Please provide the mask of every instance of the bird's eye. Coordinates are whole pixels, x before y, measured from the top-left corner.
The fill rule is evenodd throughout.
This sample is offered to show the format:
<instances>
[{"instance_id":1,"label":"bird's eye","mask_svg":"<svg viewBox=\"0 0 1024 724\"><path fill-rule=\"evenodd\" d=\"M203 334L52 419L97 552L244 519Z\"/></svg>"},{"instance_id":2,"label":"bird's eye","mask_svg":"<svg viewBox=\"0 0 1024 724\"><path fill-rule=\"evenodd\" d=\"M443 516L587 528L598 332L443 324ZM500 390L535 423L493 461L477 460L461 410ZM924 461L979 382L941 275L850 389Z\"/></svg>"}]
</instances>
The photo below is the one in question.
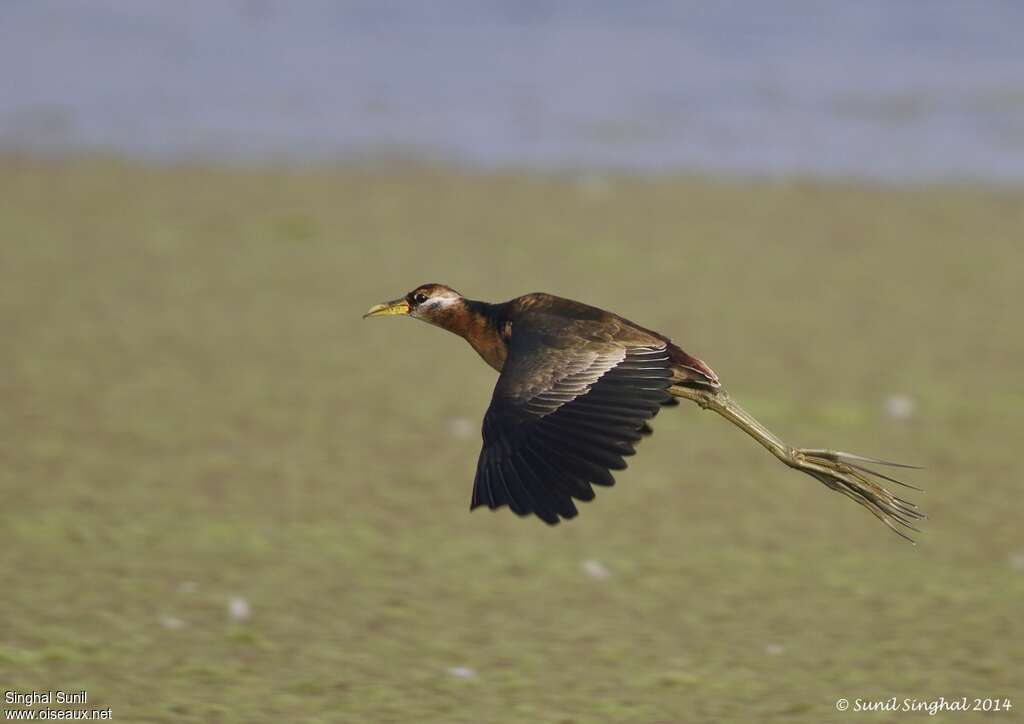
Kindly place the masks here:
<instances>
[{"instance_id":1,"label":"bird's eye","mask_svg":"<svg viewBox=\"0 0 1024 724\"><path fill-rule=\"evenodd\" d=\"M419 292L413 296L413 301L417 304L421 304L427 301L428 297L425 293Z\"/></svg>"}]
</instances>

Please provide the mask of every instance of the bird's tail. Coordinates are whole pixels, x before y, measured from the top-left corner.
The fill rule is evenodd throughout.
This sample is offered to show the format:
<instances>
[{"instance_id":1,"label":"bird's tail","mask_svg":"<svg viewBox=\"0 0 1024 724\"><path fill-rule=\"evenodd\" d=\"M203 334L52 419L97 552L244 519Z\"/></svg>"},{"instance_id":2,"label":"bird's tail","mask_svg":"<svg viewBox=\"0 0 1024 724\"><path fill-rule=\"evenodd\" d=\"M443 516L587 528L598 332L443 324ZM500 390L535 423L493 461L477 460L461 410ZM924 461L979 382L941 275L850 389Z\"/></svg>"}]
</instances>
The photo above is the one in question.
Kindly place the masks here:
<instances>
[{"instance_id":1,"label":"bird's tail","mask_svg":"<svg viewBox=\"0 0 1024 724\"><path fill-rule=\"evenodd\" d=\"M915 505L894 494L877 482L874 478L921 490L873 469L867 465L906 468L918 467L832 450L795 448L787 445L732 399L724 389L718 388L707 389L684 383L675 385L668 390L676 397L692 400L705 409L711 409L744 431L788 466L810 475L828 487L850 498L866 508L896 533L909 541L914 542L901 528L917 531L914 522L927 517Z\"/></svg>"}]
</instances>

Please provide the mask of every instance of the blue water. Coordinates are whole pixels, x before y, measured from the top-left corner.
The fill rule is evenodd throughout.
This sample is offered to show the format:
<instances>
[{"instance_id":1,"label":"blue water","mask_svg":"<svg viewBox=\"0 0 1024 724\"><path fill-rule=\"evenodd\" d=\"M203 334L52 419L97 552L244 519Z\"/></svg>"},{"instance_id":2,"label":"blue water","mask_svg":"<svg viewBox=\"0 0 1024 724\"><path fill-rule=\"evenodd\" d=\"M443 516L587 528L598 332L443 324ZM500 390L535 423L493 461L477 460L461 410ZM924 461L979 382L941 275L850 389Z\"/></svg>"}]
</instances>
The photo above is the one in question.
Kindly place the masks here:
<instances>
[{"instance_id":1,"label":"blue water","mask_svg":"<svg viewBox=\"0 0 1024 724\"><path fill-rule=\"evenodd\" d=\"M326 161L380 154L449 159L476 164L546 168L585 167L864 177L891 180L978 179L995 182L1024 181L1024 2L918 0L673 2L393 1L338 2L269 0L0 0L0 147L41 151L106 150L147 158L210 157L229 160Z\"/></svg>"}]
</instances>

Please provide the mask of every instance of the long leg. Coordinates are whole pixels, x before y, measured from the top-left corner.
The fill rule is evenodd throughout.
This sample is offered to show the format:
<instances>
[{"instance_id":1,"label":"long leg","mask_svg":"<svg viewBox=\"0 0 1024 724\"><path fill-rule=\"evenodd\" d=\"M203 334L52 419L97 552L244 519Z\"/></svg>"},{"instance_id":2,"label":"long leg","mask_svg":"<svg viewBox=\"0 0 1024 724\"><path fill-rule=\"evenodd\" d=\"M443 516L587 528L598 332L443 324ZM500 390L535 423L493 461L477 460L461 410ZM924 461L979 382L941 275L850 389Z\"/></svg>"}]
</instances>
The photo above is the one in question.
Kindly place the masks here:
<instances>
[{"instance_id":1,"label":"long leg","mask_svg":"<svg viewBox=\"0 0 1024 724\"><path fill-rule=\"evenodd\" d=\"M916 467L838 451L822 449L794 448L786 444L739 405L723 389L711 390L676 385L669 389L674 396L691 400L705 409L711 409L744 431L788 466L812 476L830 488L847 496L865 507L896 533L913 542L898 526L917 531L912 522L926 517L916 506L894 494L867 476L872 476L919 490L864 465L868 464L908 468Z\"/></svg>"}]
</instances>

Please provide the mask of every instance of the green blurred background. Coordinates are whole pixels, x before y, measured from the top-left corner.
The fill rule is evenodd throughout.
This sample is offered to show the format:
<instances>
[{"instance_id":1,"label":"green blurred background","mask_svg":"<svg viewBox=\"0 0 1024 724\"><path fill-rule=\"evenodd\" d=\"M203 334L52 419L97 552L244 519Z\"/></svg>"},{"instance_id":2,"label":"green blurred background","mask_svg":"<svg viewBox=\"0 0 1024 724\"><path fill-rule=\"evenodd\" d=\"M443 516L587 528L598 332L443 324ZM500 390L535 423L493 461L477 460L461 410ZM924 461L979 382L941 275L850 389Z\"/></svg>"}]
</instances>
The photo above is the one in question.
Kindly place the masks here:
<instances>
[{"instance_id":1,"label":"green blurred background","mask_svg":"<svg viewBox=\"0 0 1024 724\"><path fill-rule=\"evenodd\" d=\"M0 682L9 690L88 689L91 704L131 722L478 722L899 721L924 714L836 712L836 699L1008 697L1017 708L1000 714L939 714L937 721L1013 721L1022 719L1024 553L1020 501L1024 339L1020 324L1024 193L948 184L898 189L841 182L711 180L702 177L478 171L406 162L300 169L141 164L93 157L51 159L7 153L0 163L0 531L4 593L0 600ZM496 301L539 289L590 302L660 330L712 365L734 396L789 442L844 449L927 465L909 478L928 492L910 495L931 515L916 547L904 543L856 505L782 466L723 420L689 405L664 412L628 469L567 525L468 509L482 417L496 376L461 340L411 320L360 320L366 308L430 280L450 284L470 297Z\"/></svg>"}]
</instances>

